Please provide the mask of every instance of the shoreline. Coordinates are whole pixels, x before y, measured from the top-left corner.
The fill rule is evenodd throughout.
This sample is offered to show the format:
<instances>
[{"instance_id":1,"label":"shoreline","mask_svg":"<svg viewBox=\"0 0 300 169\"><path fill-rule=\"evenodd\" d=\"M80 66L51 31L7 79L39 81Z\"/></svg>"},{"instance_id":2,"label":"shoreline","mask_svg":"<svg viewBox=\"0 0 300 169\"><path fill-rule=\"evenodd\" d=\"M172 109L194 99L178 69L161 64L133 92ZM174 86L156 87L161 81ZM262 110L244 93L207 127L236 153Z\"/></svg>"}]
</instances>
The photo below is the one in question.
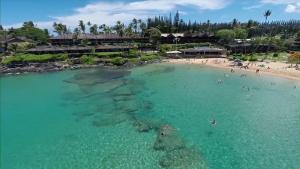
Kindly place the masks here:
<instances>
[{"instance_id":1,"label":"shoreline","mask_svg":"<svg viewBox=\"0 0 300 169\"><path fill-rule=\"evenodd\" d=\"M39 63L29 63L25 65L20 65L13 67L9 67L2 65L0 65L0 76L9 75L18 75L30 73L43 73L54 72L58 72L66 70L70 70L85 69L101 67L118 68L131 68L145 65L155 63L159 63L162 61L160 60L153 60L151 61L143 61L136 63L128 62L123 65L117 65L102 63L95 64L91 65L85 64L67 64L63 62L59 62Z\"/></svg>"},{"instance_id":2,"label":"shoreline","mask_svg":"<svg viewBox=\"0 0 300 169\"><path fill-rule=\"evenodd\" d=\"M249 68L247 69L242 68L239 66L232 66L233 62L234 61L231 61L226 58L212 58L196 59L193 58L189 59L164 59L163 62L173 64L184 64L203 65L218 68L231 70L232 69L235 71L245 72L252 73L256 73L256 70L259 69L259 74L265 75L269 75L279 77L285 78L287 79L300 81L300 71L295 69L296 68L288 68L290 64L280 62L243 62L245 66L249 63ZM264 67L259 66L264 64Z\"/></svg>"}]
</instances>

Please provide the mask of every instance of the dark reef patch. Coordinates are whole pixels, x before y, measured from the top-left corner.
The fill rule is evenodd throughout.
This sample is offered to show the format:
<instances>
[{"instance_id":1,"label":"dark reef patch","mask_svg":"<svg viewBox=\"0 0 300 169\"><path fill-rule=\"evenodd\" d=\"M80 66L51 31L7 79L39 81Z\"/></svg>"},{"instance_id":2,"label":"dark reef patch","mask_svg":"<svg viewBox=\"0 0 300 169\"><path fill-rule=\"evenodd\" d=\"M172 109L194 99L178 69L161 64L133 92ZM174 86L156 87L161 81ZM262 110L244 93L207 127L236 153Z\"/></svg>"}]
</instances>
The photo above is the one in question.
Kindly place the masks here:
<instances>
[{"instance_id":1,"label":"dark reef patch","mask_svg":"<svg viewBox=\"0 0 300 169\"><path fill-rule=\"evenodd\" d=\"M144 92L149 90L145 86L145 82L140 80L128 78L130 71L109 69L107 70L101 69L93 71L88 71L76 75L65 82L77 84L81 91L73 94L71 93L72 98L68 99L66 98L70 104L79 104L83 102L93 103L94 107L88 107L87 110L80 110L72 114L78 119L85 119L90 120L91 124L96 127L103 127L114 126L124 122L128 122L134 126L139 133L146 133L152 131L156 132L156 138L153 144L153 150L162 151L165 155L158 161L161 167L169 169L203 169L207 166L196 148L188 147L176 128L175 128L164 121L155 117L153 113L155 107L154 103L146 99L154 93ZM176 69L173 67L158 67L158 69L151 72L146 73L146 75L150 75L173 72Z\"/></svg>"},{"instance_id":2,"label":"dark reef patch","mask_svg":"<svg viewBox=\"0 0 300 169\"><path fill-rule=\"evenodd\" d=\"M170 73L175 71L175 67L171 66L166 66L168 67L164 66L157 66L155 70L145 73L145 75L150 76L158 75L159 74Z\"/></svg>"},{"instance_id":3,"label":"dark reef patch","mask_svg":"<svg viewBox=\"0 0 300 169\"><path fill-rule=\"evenodd\" d=\"M169 151L163 156L159 162L160 165L165 168L170 169L206 169L208 168L206 164L200 155L200 153L196 151L196 149L189 148L183 147L185 148L176 149Z\"/></svg>"}]
</instances>

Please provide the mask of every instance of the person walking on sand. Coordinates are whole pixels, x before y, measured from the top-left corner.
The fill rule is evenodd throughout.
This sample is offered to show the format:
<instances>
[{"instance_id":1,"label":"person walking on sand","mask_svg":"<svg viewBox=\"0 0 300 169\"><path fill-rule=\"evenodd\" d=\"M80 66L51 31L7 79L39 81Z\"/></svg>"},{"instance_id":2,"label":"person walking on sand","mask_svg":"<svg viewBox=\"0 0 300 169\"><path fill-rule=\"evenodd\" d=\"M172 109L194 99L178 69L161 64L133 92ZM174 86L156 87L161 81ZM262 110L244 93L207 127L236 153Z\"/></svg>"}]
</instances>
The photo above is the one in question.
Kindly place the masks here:
<instances>
[{"instance_id":1,"label":"person walking on sand","mask_svg":"<svg viewBox=\"0 0 300 169\"><path fill-rule=\"evenodd\" d=\"M258 74L260 70L258 69L256 69L256 74Z\"/></svg>"}]
</instances>

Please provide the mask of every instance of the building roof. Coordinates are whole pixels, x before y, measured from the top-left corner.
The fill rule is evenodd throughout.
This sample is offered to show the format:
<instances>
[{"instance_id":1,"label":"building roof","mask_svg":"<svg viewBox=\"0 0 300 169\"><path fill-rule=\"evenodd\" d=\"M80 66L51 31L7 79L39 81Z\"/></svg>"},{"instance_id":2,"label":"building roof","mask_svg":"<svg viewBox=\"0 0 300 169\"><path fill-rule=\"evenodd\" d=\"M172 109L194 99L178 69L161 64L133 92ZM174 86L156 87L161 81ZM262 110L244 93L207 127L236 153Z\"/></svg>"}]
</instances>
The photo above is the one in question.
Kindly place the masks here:
<instances>
[{"instance_id":1,"label":"building roof","mask_svg":"<svg viewBox=\"0 0 300 169\"><path fill-rule=\"evenodd\" d=\"M182 52L223 52L227 50L219 48L207 47L198 47L196 48L192 48L179 50Z\"/></svg>"},{"instance_id":2,"label":"building roof","mask_svg":"<svg viewBox=\"0 0 300 169\"><path fill-rule=\"evenodd\" d=\"M165 53L168 54L179 54L183 52L178 51L169 51Z\"/></svg>"},{"instance_id":3,"label":"building roof","mask_svg":"<svg viewBox=\"0 0 300 169\"><path fill-rule=\"evenodd\" d=\"M8 37L1 36L0 41L2 43L9 43L24 42L32 42L32 40L27 38L23 36L15 36L17 37L7 36Z\"/></svg>"},{"instance_id":4,"label":"building roof","mask_svg":"<svg viewBox=\"0 0 300 169\"><path fill-rule=\"evenodd\" d=\"M97 49L95 50L100 50L119 49L130 49L133 47L129 46L97 46L93 47L89 46L75 46L69 47L51 46L38 46L38 47L27 50L27 52L56 52L73 51L88 50Z\"/></svg>"},{"instance_id":5,"label":"building roof","mask_svg":"<svg viewBox=\"0 0 300 169\"><path fill-rule=\"evenodd\" d=\"M69 40L77 38L78 39L89 39L91 40L96 39L94 40L101 39L140 39L145 37L137 36L122 36L122 37L116 34L102 34L98 35L88 34L77 34L79 35L71 34L65 34L63 35L62 35L50 38L52 40Z\"/></svg>"},{"instance_id":6,"label":"building roof","mask_svg":"<svg viewBox=\"0 0 300 169\"><path fill-rule=\"evenodd\" d=\"M184 33L163 33L162 32L161 37L166 37L164 38L169 37L173 37L177 38L180 37L184 37Z\"/></svg>"}]
</instances>

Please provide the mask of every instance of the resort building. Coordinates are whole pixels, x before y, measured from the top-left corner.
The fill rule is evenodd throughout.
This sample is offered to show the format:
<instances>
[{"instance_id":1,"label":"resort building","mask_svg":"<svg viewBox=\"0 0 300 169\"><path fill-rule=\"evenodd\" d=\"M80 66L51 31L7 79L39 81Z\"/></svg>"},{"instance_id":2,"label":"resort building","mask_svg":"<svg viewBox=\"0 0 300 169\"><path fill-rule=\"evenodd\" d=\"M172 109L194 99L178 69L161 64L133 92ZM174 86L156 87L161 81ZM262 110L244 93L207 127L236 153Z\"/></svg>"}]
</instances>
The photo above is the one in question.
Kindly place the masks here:
<instances>
[{"instance_id":1,"label":"resort building","mask_svg":"<svg viewBox=\"0 0 300 169\"><path fill-rule=\"evenodd\" d=\"M297 51L299 51L300 49L300 38L299 38L295 39L295 41L293 43L293 45L291 45L290 50Z\"/></svg>"},{"instance_id":2,"label":"resort building","mask_svg":"<svg viewBox=\"0 0 300 169\"><path fill-rule=\"evenodd\" d=\"M193 43L210 42L216 42L219 40L213 34L203 33L164 33L162 34L161 35L161 40L160 38L161 43L167 44L180 43Z\"/></svg>"},{"instance_id":3,"label":"resort building","mask_svg":"<svg viewBox=\"0 0 300 169\"><path fill-rule=\"evenodd\" d=\"M277 47L273 45L263 44L256 45L248 43L244 43L240 44L232 44L226 45L227 51L228 49L231 53L236 54L244 53L245 54L254 53L258 52L259 53L264 53L270 51L274 52L278 50L278 48Z\"/></svg>"},{"instance_id":4,"label":"resort building","mask_svg":"<svg viewBox=\"0 0 300 169\"><path fill-rule=\"evenodd\" d=\"M132 37L126 36L120 36L116 34L103 34L99 35L85 34L81 34L75 35L77 34L64 34L66 35L62 35L50 38L50 43L53 45L76 45L84 43L93 44L91 45L104 44L124 43L136 43L134 42L141 43L145 43L149 42L149 38L147 38L139 36L130 36Z\"/></svg>"},{"instance_id":5,"label":"resort building","mask_svg":"<svg viewBox=\"0 0 300 169\"><path fill-rule=\"evenodd\" d=\"M226 57L227 51L226 49L217 48L211 47L196 47L198 48L183 49L179 51L181 52L180 56L186 58L217 58Z\"/></svg>"},{"instance_id":6,"label":"resort building","mask_svg":"<svg viewBox=\"0 0 300 169\"><path fill-rule=\"evenodd\" d=\"M2 53L6 51L8 47L9 49L9 47L14 44L16 45L22 43L28 42L32 42L32 40L22 36L15 36L17 37L8 36L4 37L6 36L1 36L0 41L0 53Z\"/></svg>"},{"instance_id":7,"label":"resort building","mask_svg":"<svg viewBox=\"0 0 300 169\"><path fill-rule=\"evenodd\" d=\"M129 52L130 48L131 49L133 48L129 46L109 46L105 45L107 46L93 46L95 47L87 46L72 46L68 47L56 46L39 46L35 48L30 49L26 51L27 53L38 54L55 54L60 53L79 54L87 54L95 52Z\"/></svg>"}]
</instances>

